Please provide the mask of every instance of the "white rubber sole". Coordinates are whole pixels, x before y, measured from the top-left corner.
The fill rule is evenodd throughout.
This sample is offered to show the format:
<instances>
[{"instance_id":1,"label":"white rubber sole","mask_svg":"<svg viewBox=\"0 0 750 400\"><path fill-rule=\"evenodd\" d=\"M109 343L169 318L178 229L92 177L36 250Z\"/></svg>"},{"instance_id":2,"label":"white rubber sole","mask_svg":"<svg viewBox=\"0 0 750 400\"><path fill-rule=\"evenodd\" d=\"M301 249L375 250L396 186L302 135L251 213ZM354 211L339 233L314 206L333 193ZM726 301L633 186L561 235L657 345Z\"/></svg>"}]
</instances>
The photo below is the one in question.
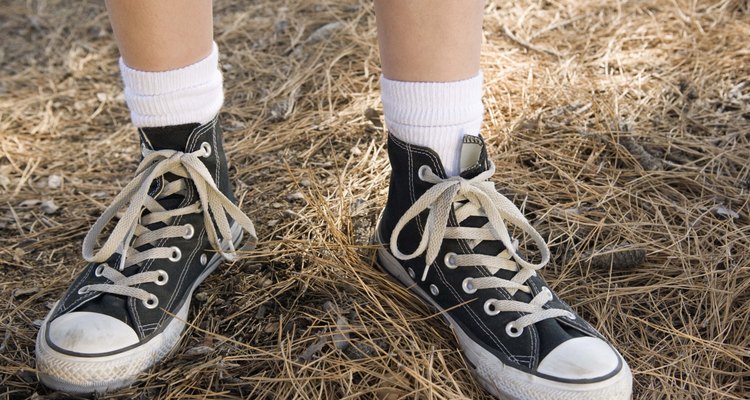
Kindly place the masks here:
<instances>
[{"instance_id":1,"label":"white rubber sole","mask_svg":"<svg viewBox=\"0 0 750 400\"><path fill-rule=\"evenodd\" d=\"M102 357L79 357L61 353L50 347L45 341L47 322L51 313L47 315L37 336L35 353L38 374L41 381L47 387L69 393L86 394L95 392L100 393L128 386L133 383L138 375L163 359L176 347L186 324L191 299L194 291L221 263L222 257L217 252L209 261L206 269L198 278L189 291L187 299L174 318L163 331L144 344L124 352ZM236 223L232 228L233 242L237 245L242 241L242 228Z\"/></svg>"},{"instance_id":2,"label":"white rubber sole","mask_svg":"<svg viewBox=\"0 0 750 400\"><path fill-rule=\"evenodd\" d=\"M473 372L483 387L498 399L507 400L629 400L632 394L632 377L629 367L622 357L623 368L615 376L600 382L580 384L557 382L524 372L504 364L494 355L472 340L454 320L446 313L442 314L453 331L466 358L474 367ZM437 309L441 309L427 293L422 290L406 272L399 262L386 250L382 248L378 250L378 264L427 303ZM378 237L376 243L381 243Z\"/></svg>"}]
</instances>

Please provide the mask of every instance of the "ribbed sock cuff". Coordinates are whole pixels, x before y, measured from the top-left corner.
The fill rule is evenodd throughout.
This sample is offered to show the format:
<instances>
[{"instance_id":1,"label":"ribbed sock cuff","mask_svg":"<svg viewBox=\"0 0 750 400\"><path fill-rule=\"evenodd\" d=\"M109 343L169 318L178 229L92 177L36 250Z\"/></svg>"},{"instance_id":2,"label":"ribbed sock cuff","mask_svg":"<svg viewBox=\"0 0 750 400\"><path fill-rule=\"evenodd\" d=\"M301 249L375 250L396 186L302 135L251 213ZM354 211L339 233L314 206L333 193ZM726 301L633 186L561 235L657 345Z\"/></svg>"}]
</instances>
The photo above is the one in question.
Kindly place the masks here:
<instances>
[{"instance_id":1,"label":"ribbed sock cuff","mask_svg":"<svg viewBox=\"0 0 750 400\"><path fill-rule=\"evenodd\" d=\"M192 123L206 124L218 113L223 103L223 80L218 64L218 47L214 42L210 55L202 60L188 66L174 70L159 72L149 72L136 70L129 67L120 58L120 69L125 88L125 99L130 111L133 124L137 127L159 127Z\"/></svg>"},{"instance_id":2,"label":"ribbed sock cuff","mask_svg":"<svg viewBox=\"0 0 750 400\"><path fill-rule=\"evenodd\" d=\"M483 118L482 89L483 78L481 72L476 77L461 81L447 82L415 82L393 81L381 76L381 93L386 124L390 132L400 139L413 144L431 148L439 155L448 175L453 176L459 174L460 151L464 135L479 135Z\"/></svg>"}]
</instances>

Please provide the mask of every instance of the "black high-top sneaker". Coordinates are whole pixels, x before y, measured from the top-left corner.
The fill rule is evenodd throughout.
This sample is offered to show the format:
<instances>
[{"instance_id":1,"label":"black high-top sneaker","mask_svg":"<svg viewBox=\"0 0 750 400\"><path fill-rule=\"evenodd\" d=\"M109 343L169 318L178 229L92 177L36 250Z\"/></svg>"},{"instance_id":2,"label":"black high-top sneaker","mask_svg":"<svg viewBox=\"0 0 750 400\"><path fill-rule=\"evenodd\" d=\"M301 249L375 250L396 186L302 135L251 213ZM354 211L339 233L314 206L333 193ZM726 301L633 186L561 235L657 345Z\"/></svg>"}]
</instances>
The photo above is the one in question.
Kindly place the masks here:
<instances>
[{"instance_id":1,"label":"black high-top sneaker","mask_svg":"<svg viewBox=\"0 0 750 400\"><path fill-rule=\"evenodd\" d=\"M248 248L256 242L252 221L237 207L229 181L220 128L215 119L209 123L140 129L143 158L134 178L120 193L94 224L84 240L83 253L88 264L47 316L37 336L36 349L37 369L42 382L52 388L74 393L100 392L129 385L138 375L160 360L176 346L185 325L193 291L224 259L232 259L241 240L243 228L250 235ZM96 241L107 224L122 210L122 215L103 245L95 253Z\"/></svg>"},{"instance_id":2,"label":"black high-top sneaker","mask_svg":"<svg viewBox=\"0 0 750 400\"><path fill-rule=\"evenodd\" d=\"M590 325L574 313L547 285L536 272L549 261L549 251L544 240L510 201L498 192L489 180L495 169L488 157L482 137L465 136L461 154L461 176L447 179L440 158L430 149L407 144L390 134L388 148L392 171L388 200L376 233L376 241L384 245L378 252L377 263L427 302L441 311L453 330L468 362L483 386L496 397L503 399L589 400L630 399L632 380L630 370L621 355ZM542 262L533 265L517 253L517 242L510 238L506 222L514 225L529 235L541 252Z\"/></svg>"}]
</instances>

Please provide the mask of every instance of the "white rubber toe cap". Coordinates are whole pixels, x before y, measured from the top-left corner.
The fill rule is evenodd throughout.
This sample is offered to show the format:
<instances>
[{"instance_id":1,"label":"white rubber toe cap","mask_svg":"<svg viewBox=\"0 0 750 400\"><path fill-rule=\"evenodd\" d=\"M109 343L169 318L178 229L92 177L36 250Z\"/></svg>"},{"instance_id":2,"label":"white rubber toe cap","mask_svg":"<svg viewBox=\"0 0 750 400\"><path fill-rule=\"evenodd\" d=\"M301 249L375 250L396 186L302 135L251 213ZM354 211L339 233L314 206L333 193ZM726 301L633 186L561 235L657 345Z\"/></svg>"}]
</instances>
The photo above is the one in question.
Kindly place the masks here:
<instances>
[{"instance_id":1,"label":"white rubber toe cap","mask_svg":"<svg viewBox=\"0 0 750 400\"><path fill-rule=\"evenodd\" d=\"M541 362L538 367L538 372L551 376L564 379L581 380L600 378L613 372L618 366L620 357L607 343L600 339L591 337L578 337L564 342L549 353Z\"/></svg>"},{"instance_id":2,"label":"white rubber toe cap","mask_svg":"<svg viewBox=\"0 0 750 400\"><path fill-rule=\"evenodd\" d=\"M139 339L135 331L125 323L113 317L97 313L80 311L62 315L51 322L48 333L50 341L56 346L67 351L85 354L99 354L118 350L137 343Z\"/></svg>"}]
</instances>

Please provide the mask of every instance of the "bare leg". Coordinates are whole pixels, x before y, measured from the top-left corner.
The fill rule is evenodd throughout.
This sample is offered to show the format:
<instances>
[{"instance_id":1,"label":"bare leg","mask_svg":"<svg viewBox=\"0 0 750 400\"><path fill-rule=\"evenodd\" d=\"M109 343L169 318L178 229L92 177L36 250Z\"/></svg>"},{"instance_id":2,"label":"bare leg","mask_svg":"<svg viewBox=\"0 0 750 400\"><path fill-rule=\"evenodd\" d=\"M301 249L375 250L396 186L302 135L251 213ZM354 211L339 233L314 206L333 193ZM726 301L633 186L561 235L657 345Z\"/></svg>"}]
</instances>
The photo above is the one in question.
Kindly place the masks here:
<instances>
[{"instance_id":1,"label":"bare leg","mask_svg":"<svg viewBox=\"0 0 750 400\"><path fill-rule=\"evenodd\" d=\"M476 76L479 71L479 60L482 34L483 0L375 0L375 11L377 16L378 36L383 74L389 79L401 81L442 82L463 80Z\"/></svg>"},{"instance_id":2,"label":"bare leg","mask_svg":"<svg viewBox=\"0 0 750 400\"><path fill-rule=\"evenodd\" d=\"M208 56L211 52L213 39L212 4L210 0L107 0L106 4L115 36L121 55L128 66L141 71L166 71L192 64Z\"/></svg>"}]
</instances>

